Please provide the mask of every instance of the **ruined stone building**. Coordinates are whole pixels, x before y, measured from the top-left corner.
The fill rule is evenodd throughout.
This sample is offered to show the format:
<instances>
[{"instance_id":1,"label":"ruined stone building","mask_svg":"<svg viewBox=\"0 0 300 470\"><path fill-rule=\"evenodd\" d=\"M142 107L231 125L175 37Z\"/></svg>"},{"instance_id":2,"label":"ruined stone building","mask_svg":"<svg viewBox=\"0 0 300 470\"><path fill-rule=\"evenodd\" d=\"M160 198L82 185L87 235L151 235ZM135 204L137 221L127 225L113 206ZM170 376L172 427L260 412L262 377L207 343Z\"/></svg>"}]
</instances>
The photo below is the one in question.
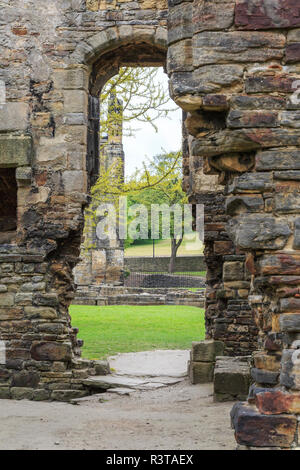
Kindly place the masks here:
<instances>
[{"instance_id":1,"label":"ruined stone building","mask_svg":"<svg viewBox=\"0 0 300 470\"><path fill-rule=\"evenodd\" d=\"M79 359L79 343L68 313L74 290L72 271L79 258L84 209L88 201L88 193L99 171L98 114L97 104L100 91L108 79L117 73L120 66L167 66L171 97L186 113L184 137L184 184L192 202L203 202L206 206L206 253L208 269L206 320L208 337L224 340L228 354L237 354L256 348L252 373L255 383L250 392L248 402L234 406L232 417L237 443L248 447L291 448L299 446L300 376L299 348L300 334L300 148L299 113L300 63L300 5L298 0L168 0L137 0L50 0L46 2L0 0L0 78L5 97L0 104L0 341L5 345L6 361L0 367L0 397L5 398L30 398L36 400L65 400L88 393L81 379L94 372L94 364Z\"/></svg>"},{"instance_id":2,"label":"ruined stone building","mask_svg":"<svg viewBox=\"0 0 300 470\"><path fill-rule=\"evenodd\" d=\"M100 295L101 286L106 285L115 286L122 285L123 281L124 257L123 241L120 240L116 232L116 239L110 239L102 240L97 237L96 226L89 223L89 219L86 219L83 243L81 247L80 261L73 270L77 294L95 298ZM123 147L123 123L121 119L114 119L117 112L121 117L123 112L122 103L115 95L111 95L109 99L108 110L108 117L107 134L103 135L100 128L99 157L99 172L106 172L110 169L112 172L122 171L124 176L124 159L125 157ZM92 199L89 205L93 207L94 211L97 211L97 207L101 204L101 200L96 199ZM99 121L99 111L96 115ZM115 175L111 175L112 180ZM114 202L112 195L112 204Z\"/></svg>"}]
</instances>

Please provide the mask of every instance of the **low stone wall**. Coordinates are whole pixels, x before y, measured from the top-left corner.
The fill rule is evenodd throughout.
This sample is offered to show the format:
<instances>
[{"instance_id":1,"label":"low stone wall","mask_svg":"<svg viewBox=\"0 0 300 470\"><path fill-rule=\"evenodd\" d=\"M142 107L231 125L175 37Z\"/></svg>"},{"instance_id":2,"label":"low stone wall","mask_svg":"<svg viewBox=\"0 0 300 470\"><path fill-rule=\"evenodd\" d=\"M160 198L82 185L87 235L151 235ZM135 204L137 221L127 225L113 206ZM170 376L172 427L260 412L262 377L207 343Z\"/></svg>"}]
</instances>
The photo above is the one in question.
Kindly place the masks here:
<instances>
[{"instance_id":1,"label":"low stone wall","mask_svg":"<svg viewBox=\"0 0 300 470\"><path fill-rule=\"evenodd\" d=\"M192 292L187 290L165 289L148 289L113 287L104 287L88 297L85 292L78 292L73 302L74 305L93 305L95 306L118 305L179 305L194 306L204 308L205 298L205 289L196 292Z\"/></svg>"},{"instance_id":2,"label":"low stone wall","mask_svg":"<svg viewBox=\"0 0 300 470\"><path fill-rule=\"evenodd\" d=\"M196 276L186 276L162 274L152 274L136 273L132 273L125 281L125 287L150 288L155 288L159 287L166 288L205 288L205 278Z\"/></svg>"},{"instance_id":3,"label":"low stone wall","mask_svg":"<svg viewBox=\"0 0 300 470\"><path fill-rule=\"evenodd\" d=\"M168 270L170 259L169 257L161 257L157 258L147 257L125 257L125 268L132 272L168 272ZM187 256L185 257L180 257L176 258L176 272L191 272L206 271L206 266L204 260L204 256Z\"/></svg>"}]
</instances>

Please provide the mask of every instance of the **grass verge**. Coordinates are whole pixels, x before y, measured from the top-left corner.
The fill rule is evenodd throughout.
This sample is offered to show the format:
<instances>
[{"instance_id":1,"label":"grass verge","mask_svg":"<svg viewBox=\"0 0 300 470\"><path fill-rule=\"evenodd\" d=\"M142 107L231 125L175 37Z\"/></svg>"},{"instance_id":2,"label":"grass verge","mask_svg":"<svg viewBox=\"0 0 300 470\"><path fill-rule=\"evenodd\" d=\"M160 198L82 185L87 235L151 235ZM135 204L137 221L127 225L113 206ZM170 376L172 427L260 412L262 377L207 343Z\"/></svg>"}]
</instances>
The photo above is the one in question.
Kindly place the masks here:
<instances>
[{"instance_id":1,"label":"grass verge","mask_svg":"<svg viewBox=\"0 0 300 470\"><path fill-rule=\"evenodd\" d=\"M84 340L84 345L82 353L82 357L90 359L102 359L117 353L144 351L158 349L190 349L192 341L199 341L204 339L205 331L204 310L196 307L180 306L107 306L103 307L85 306L71 306L70 311L73 326L79 328L79 338Z\"/></svg>"}]
</instances>

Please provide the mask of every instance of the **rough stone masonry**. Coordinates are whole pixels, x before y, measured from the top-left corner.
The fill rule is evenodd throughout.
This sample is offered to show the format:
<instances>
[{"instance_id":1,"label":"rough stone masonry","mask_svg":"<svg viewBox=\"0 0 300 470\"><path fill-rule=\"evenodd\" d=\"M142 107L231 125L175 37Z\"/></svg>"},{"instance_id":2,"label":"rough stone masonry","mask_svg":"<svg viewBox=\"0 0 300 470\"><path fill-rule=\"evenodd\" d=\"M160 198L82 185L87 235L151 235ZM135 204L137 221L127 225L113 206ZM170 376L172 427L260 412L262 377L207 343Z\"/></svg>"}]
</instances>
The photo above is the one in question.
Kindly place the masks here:
<instances>
[{"instance_id":1,"label":"rough stone masonry","mask_svg":"<svg viewBox=\"0 0 300 470\"><path fill-rule=\"evenodd\" d=\"M185 186L193 202L205 201L210 208L206 219L207 258L210 263L207 305L207 336L219 339L225 333L232 355L240 343L244 353L258 338L252 374L256 384L251 387L248 402L235 405L231 415L237 441L242 448L294 448L299 445L300 381L299 349L300 333L300 159L299 102L297 91L300 82L300 6L298 0L169 0L168 5L165 0L50 0L46 2L0 0L0 79L6 90L6 103L0 105L0 276L0 339L6 346L6 361L0 368L0 397L65 400L89 393L82 382L100 366L80 359L76 328L72 328L68 310L74 291L72 270L78 261L84 208L88 201L87 194L98 172L98 154L96 104L102 85L124 65L167 65L172 99L187 113L185 124ZM250 318L253 312L258 335Z\"/></svg>"}]
</instances>

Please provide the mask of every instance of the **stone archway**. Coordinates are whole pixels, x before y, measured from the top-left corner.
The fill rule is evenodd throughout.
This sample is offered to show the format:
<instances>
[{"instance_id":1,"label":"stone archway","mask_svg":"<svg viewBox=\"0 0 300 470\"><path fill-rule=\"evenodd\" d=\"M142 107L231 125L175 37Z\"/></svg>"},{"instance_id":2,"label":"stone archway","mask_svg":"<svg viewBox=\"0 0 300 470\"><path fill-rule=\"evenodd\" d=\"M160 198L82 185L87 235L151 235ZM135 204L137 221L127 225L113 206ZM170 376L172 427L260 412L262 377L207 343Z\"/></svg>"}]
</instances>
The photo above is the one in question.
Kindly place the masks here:
<instances>
[{"instance_id":1,"label":"stone archway","mask_svg":"<svg viewBox=\"0 0 300 470\"><path fill-rule=\"evenodd\" d=\"M122 140L122 131L120 131L120 139L112 139L99 145L99 120L101 103L99 99L103 87L109 79L118 74L121 67L166 67L167 44L166 31L161 28L157 29L143 28L139 27L123 32L116 28L110 28L105 36L99 35L92 39L95 51L97 51L95 56L87 55L84 60L92 61L89 82L89 103L87 155L88 175L92 185L98 175L99 155L104 153L111 158L110 164L117 157L124 159ZM82 253L82 260L74 272L76 281L80 294L85 297L91 296L91 302L97 295L101 297L100 291L102 286L118 286L122 284L124 265L124 251L119 240L111 242L98 240L96 234L96 227L89 230L86 236L94 248ZM79 55L77 49L73 56ZM105 41L108 37L113 39Z\"/></svg>"},{"instance_id":2,"label":"stone archway","mask_svg":"<svg viewBox=\"0 0 300 470\"><path fill-rule=\"evenodd\" d=\"M0 337L5 344L6 362L1 368L1 397L65 400L88 393L81 380L94 373L101 365L80 359L80 341L76 340L78 331L72 327L68 309L74 293L74 288L72 271L78 260L83 222L83 210L87 202L87 192L97 172L97 142L92 149L88 147L87 132L97 132L97 126L93 128L90 123L89 106L93 95L98 93L102 83L127 59L130 64L164 64L166 55L167 33L163 27L122 26L109 28L79 43L74 52L61 68L54 65L51 75L51 82L39 84L31 81L31 135L22 139L19 157L21 168L17 170L18 192L18 218L17 245L5 246L2 257L3 262L10 263L8 272L9 282L14 282L14 288L1 294L2 311ZM7 139L6 148L11 141ZM136 56L140 51L141 57Z\"/></svg>"}]
</instances>

